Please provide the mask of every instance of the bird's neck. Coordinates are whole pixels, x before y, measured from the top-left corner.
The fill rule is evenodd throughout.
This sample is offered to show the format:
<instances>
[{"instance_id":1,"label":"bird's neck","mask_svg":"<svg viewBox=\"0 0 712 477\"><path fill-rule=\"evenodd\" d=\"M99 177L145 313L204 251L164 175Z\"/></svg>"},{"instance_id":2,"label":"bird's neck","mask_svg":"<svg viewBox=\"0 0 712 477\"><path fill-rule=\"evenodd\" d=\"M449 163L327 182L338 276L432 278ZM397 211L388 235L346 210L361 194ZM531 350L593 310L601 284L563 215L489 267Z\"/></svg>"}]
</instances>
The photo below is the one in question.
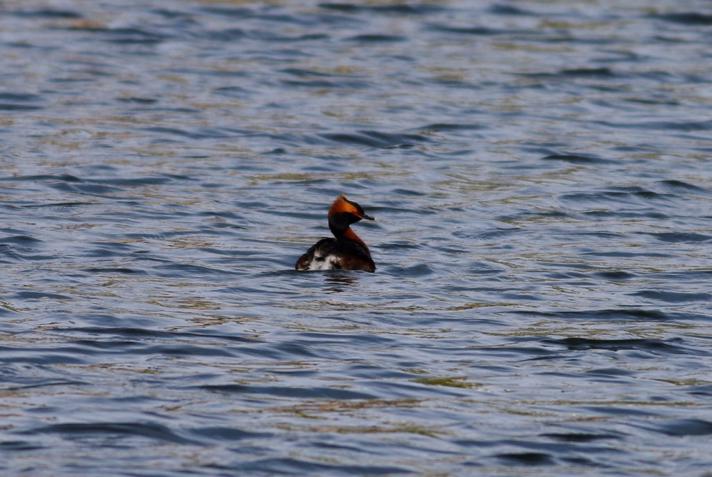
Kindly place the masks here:
<instances>
[{"instance_id":1,"label":"bird's neck","mask_svg":"<svg viewBox=\"0 0 712 477\"><path fill-rule=\"evenodd\" d=\"M344 229L340 229L332 226L330 226L331 231L338 240L349 240L358 243L367 248L365 243L349 226Z\"/></svg>"}]
</instances>

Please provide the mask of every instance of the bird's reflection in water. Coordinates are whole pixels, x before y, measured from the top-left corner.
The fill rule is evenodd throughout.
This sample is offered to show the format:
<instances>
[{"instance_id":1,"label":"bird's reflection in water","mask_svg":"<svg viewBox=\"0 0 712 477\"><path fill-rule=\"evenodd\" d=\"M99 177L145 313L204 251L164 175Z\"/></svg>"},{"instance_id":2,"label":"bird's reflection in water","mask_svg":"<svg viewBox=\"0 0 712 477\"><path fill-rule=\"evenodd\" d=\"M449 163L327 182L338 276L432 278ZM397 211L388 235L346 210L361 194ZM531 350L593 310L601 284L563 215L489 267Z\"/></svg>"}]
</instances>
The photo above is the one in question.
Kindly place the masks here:
<instances>
[{"instance_id":1,"label":"bird's reflection in water","mask_svg":"<svg viewBox=\"0 0 712 477\"><path fill-rule=\"evenodd\" d=\"M326 273L325 283L326 287L325 291L332 293L339 293L345 291L348 287L352 286L358 282L358 278L357 273L341 271L332 271Z\"/></svg>"}]
</instances>

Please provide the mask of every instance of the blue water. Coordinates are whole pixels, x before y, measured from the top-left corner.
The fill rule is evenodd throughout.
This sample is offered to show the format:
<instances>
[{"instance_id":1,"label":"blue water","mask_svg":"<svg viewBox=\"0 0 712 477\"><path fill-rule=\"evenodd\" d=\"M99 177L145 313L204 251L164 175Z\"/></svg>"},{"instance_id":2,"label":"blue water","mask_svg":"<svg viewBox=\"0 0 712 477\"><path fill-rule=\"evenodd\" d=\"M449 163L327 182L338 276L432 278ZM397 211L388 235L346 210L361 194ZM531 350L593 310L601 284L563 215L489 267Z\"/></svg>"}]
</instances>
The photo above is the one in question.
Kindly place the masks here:
<instances>
[{"instance_id":1,"label":"blue water","mask_svg":"<svg viewBox=\"0 0 712 477\"><path fill-rule=\"evenodd\" d=\"M712 9L708 1L636 0L494 2L467 0L416 1L58 0L11 0L0 3L0 471L3 476L380 475L712 476L712 287ZM354 226L374 254L378 272L297 273L295 259L328 231L325 210L342 191L378 220Z\"/></svg>"}]
</instances>

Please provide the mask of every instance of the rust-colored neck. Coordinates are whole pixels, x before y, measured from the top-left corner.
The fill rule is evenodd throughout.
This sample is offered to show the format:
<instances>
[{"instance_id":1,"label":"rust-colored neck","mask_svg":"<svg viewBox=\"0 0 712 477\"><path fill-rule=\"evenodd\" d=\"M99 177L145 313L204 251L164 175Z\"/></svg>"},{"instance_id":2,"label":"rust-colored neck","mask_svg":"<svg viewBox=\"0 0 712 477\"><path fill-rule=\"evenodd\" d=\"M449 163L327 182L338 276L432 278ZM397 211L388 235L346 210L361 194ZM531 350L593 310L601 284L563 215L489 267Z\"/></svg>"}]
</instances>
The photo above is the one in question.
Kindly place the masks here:
<instances>
[{"instance_id":1,"label":"rust-colored neck","mask_svg":"<svg viewBox=\"0 0 712 477\"><path fill-rule=\"evenodd\" d=\"M367 248L367 247L364 241L349 227L343 232L343 237L349 240L351 240L356 242L362 245Z\"/></svg>"}]
</instances>

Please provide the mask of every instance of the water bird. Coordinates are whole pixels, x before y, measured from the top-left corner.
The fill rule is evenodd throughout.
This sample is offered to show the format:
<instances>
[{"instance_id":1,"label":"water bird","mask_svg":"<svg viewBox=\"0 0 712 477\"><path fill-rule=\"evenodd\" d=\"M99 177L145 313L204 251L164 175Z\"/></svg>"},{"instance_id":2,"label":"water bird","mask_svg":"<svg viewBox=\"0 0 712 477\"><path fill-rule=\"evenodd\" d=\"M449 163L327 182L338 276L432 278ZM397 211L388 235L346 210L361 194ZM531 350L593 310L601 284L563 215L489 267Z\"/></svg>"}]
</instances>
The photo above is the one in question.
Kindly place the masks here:
<instances>
[{"instance_id":1,"label":"water bird","mask_svg":"<svg viewBox=\"0 0 712 477\"><path fill-rule=\"evenodd\" d=\"M376 268L368 247L362 239L349 226L363 219L376 220L365 213L360 205L350 200L343 194L337 197L330 207L328 213L328 221L329 227L335 238L323 238L307 250L296 262L295 269L300 271L317 270L359 270L374 272Z\"/></svg>"}]
</instances>

